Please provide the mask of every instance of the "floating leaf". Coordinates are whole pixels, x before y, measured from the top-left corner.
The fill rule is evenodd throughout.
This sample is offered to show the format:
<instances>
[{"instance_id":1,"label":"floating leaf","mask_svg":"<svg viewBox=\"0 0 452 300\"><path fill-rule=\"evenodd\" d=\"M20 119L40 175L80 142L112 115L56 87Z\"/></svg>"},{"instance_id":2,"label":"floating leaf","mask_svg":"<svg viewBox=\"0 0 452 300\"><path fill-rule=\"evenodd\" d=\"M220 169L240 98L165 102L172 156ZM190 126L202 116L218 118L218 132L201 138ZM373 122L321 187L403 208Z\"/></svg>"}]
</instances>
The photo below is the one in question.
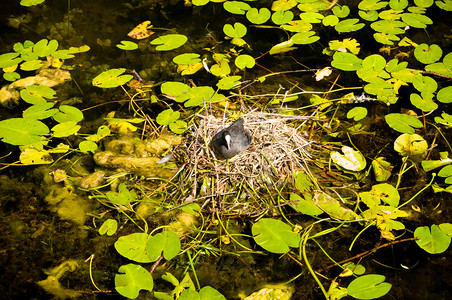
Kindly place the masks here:
<instances>
[{"instance_id":1,"label":"floating leaf","mask_svg":"<svg viewBox=\"0 0 452 300\"><path fill-rule=\"evenodd\" d=\"M390 7L394 10L401 10L405 9L408 5L408 0L390 0L389 3Z\"/></svg>"},{"instance_id":2,"label":"floating leaf","mask_svg":"<svg viewBox=\"0 0 452 300\"><path fill-rule=\"evenodd\" d=\"M399 203L400 199L400 195L395 187L387 183L383 183L381 184L377 184L372 187L371 191L367 192L363 192L359 194L362 201L370 208L380 205L381 201L393 207L397 207Z\"/></svg>"},{"instance_id":3,"label":"floating leaf","mask_svg":"<svg viewBox=\"0 0 452 300\"><path fill-rule=\"evenodd\" d=\"M36 70L42 67L43 66L43 62L41 60L37 59L35 60L31 60L23 62L20 66L20 69L24 71L31 71Z\"/></svg>"},{"instance_id":4,"label":"floating leaf","mask_svg":"<svg viewBox=\"0 0 452 300\"><path fill-rule=\"evenodd\" d=\"M21 118L11 118L4 120L0 121L0 139L4 142L13 145L24 145L33 144L38 142L42 140L41 136L49 133L49 128L43 123L35 119Z\"/></svg>"},{"instance_id":5,"label":"floating leaf","mask_svg":"<svg viewBox=\"0 0 452 300\"><path fill-rule=\"evenodd\" d=\"M161 93L166 94L175 98L186 93L190 91L190 86L180 82L176 82L169 81L162 83L161 89Z\"/></svg>"},{"instance_id":6,"label":"floating leaf","mask_svg":"<svg viewBox=\"0 0 452 300\"><path fill-rule=\"evenodd\" d=\"M282 53L294 50L294 49L298 49L295 47L291 47L294 43L293 39L289 39L289 40L278 44L273 46L270 50L269 53L272 55L280 53Z\"/></svg>"},{"instance_id":7,"label":"floating leaf","mask_svg":"<svg viewBox=\"0 0 452 300\"><path fill-rule=\"evenodd\" d=\"M188 128L188 126L187 122L180 120L178 120L174 122L169 124L169 127L171 131L177 134L181 134L185 132Z\"/></svg>"},{"instance_id":8,"label":"floating leaf","mask_svg":"<svg viewBox=\"0 0 452 300\"><path fill-rule=\"evenodd\" d=\"M115 288L118 293L125 297L130 299L134 299L138 297L140 289L141 290L153 291L153 278L151 274L145 269L142 266L134 264L128 264L126 265L122 265L118 270L119 274L115 274Z\"/></svg>"},{"instance_id":9,"label":"floating leaf","mask_svg":"<svg viewBox=\"0 0 452 300\"><path fill-rule=\"evenodd\" d=\"M333 12L335 16L336 16L339 18L344 18L348 16L350 12L350 8L346 5L341 6L339 5L335 5L332 9Z\"/></svg>"},{"instance_id":10,"label":"floating leaf","mask_svg":"<svg viewBox=\"0 0 452 300\"><path fill-rule=\"evenodd\" d=\"M442 231L438 225L432 225L430 228L426 226L416 228L414 232L414 237L419 238L416 241L417 245L423 249L427 252L431 254L437 254L442 253L447 250L451 242L451 237L447 235Z\"/></svg>"},{"instance_id":11,"label":"floating leaf","mask_svg":"<svg viewBox=\"0 0 452 300\"><path fill-rule=\"evenodd\" d=\"M379 10L387 6L389 2L385 1L375 0L363 0L358 4L358 8L362 10Z\"/></svg>"},{"instance_id":12,"label":"floating leaf","mask_svg":"<svg viewBox=\"0 0 452 300\"><path fill-rule=\"evenodd\" d=\"M363 23L358 23L359 21L359 19L353 18L351 19L346 19L341 21L336 25L335 26L335 30L341 33L342 32L351 32L359 30L364 27L365 24Z\"/></svg>"},{"instance_id":13,"label":"floating leaf","mask_svg":"<svg viewBox=\"0 0 452 300\"><path fill-rule=\"evenodd\" d=\"M222 78L218 81L217 86L219 89L226 90L232 89L234 87L240 84L240 82L241 76L227 76Z\"/></svg>"},{"instance_id":14,"label":"floating leaf","mask_svg":"<svg viewBox=\"0 0 452 300\"><path fill-rule=\"evenodd\" d=\"M443 0L441 1L435 1L435 4L440 8L446 11L452 11L452 0Z\"/></svg>"},{"instance_id":15,"label":"floating leaf","mask_svg":"<svg viewBox=\"0 0 452 300\"><path fill-rule=\"evenodd\" d=\"M359 219L359 216L352 210L346 207L342 206L341 202L334 198L323 192L319 192L315 191L314 194L314 203L332 218L336 220L350 221Z\"/></svg>"},{"instance_id":16,"label":"floating leaf","mask_svg":"<svg viewBox=\"0 0 452 300\"><path fill-rule=\"evenodd\" d=\"M291 249L288 247L298 247L300 242L300 236L292 230L291 226L279 220L267 218L262 218L252 226L252 231L253 237L257 244L269 252L282 254L287 252Z\"/></svg>"},{"instance_id":17,"label":"floating leaf","mask_svg":"<svg viewBox=\"0 0 452 300\"><path fill-rule=\"evenodd\" d=\"M354 71L360 69L362 66L362 60L360 59L355 55L351 53L343 52L336 52L333 56L333 60L331 63L332 66L338 69L340 69L346 71Z\"/></svg>"},{"instance_id":18,"label":"floating leaf","mask_svg":"<svg viewBox=\"0 0 452 300\"><path fill-rule=\"evenodd\" d=\"M295 203L292 204L292 205L296 211L300 212L307 215L313 216L317 216L323 213L323 209L322 211L317 205L316 206L312 200L313 199L305 199L298 195L291 192L290 197L290 201Z\"/></svg>"},{"instance_id":19,"label":"floating leaf","mask_svg":"<svg viewBox=\"0 0 452 300\"><path fill-rule=\"evenodd\" d=\"M417 46L414 51L414 55L418 61L424 64L431 64L437 62L441 57L443 52L441 48L438 45L434 44L430 45L430 46L424 43Z\"/></svg>"},{"instance_id":20,"label":"floating leaf","mask_svg":"<svg viewBox=\"0 0 452 300\"><path fill-rule=\"evenodd\" d=\"M298 1L301 2L297 7L300 11L309 12L316 12L320 11L325 10L327 9L329 4L327 2L321 1Z\"/></svg>"},{"instance_id":21,"label":"floating leaf","mask_svg":"<svg viewBox=\"0 0 452 300\"><path fill-rule=\"evenodd\" d=\"M31 165L46 164L50 164L54 162L54 161L49 152L49 151L44 150L40 150L33 148L26 148L26 149L22 151L19 158L20 162L24 165Z\"/></svg>"},{"instance_id":22,"label":"floating leaf","mask_svg":"<svg viewBox=\"0 0 452 300\"><path fill-rule=\"evenodd\" d=\"M148 20L143 22L138 25L127 34L130 37L134 39L143 39L148 37L154 33L151 29L153 26L152 24L151 26L151 21ZM118 47L119 48L121 49L122 48Z\"/></svg>"},{"instance_id":23,"label":"floating leaf","mask_svg":"<svg viewBox=\"0 0 452 300\"><path fill-rule=\"evenodd\" d=\"M208 0L192 0L192 3L197 6L201 6L205 5L210 1Z\"/></svg>"},{"instance_id":24,"label":"floating leaf","mask_svg":"<svg viewBox=\"0 0 452 300\"><path fill-rule=\"evenodd\" d=\"M94 78L92 81L93 86L99 87L102 88L110 88L117 87L126 83L131 80L133 76L128 74L124 75L121 75L127 70L124 68L120 68L116 69L111 69L103 72Z\"/></svg>"},{"instance_id":25,"label":"floating leaf","mask_svg":"<svg viewBox=\"0 0 452 300\"><path fill-rule=\"evenodd\" d=\"M26 87L20 91L20 95L22 99L26 102L30 104L42 104L47 103L46 99L54 99L56 94L54 90L49 87L41 85L32 85Z\"/></svg>"},{"instance_id":26,"label":"floating leaf","mask_svg":"<svg viewBox=\"0 0 452 300\"><path fill-rule=\"evenodd\" d=\"M229 12L235 14L244 15L246 11L247 11L252 8L251 7L250 5L244 2L240 1L226 1L228 2L224 2L223 5L224 9Z\"/></svg>"},{"instance_id":27,"label":"floating leaf","mask_svg":"<svg viewBox=\"0 0 452 300\"><path fill-rule=\"evenodd\" d=\"M360 10L358 13L360 17L364 20L372 22L377 20L379 16L377 11L373 10L367 11Z\"/></svg>"},{"instance_id":28,"label":"floating leaf","mask_svg":"<svg viewBox=\"0 0 452 300\"><path fill-rule=\"evenodd\" d=\"M425 8L430 7L432 4L433 6L434 0L414 0L414 2L417 6Z\"/></svg>"},{"instance_id":29,"label":"floating leaf","mask_svg":"<svg viewBox=\"0 0 452 300\"><path fill-rule=\"evenodd\" d=\"M428 144L420 135L416 134L408 134L406 133L401 135L395 140L394 145L394 150L398 152L400 155L413 157L414 156L424 156L428 148Z\"/></svg>"},{"instance_id":30,"label":"floating leaf","mask_svg":"<svg viewBox=\"0 0 452 300\"><path fill-rule=\"evenodd\" d=\"M304 12L299 15L300 19L306 22L311 23L321 23L321 21L324 17L322 14L314 12Z\"/></svg>"},{"instance_id":31,"label":"floating leaf","mask_svg":"<svg viewBox=\"0 0 452 300\"><path fill-rule=\"evenodd\" d=\"M408 25L415 28L426 28L428 24L429 25L433 24L433 21L428 17L422 14L412 13L405 13L403 14L402 15L402 21L406 23Z\"/></svg>"},{"instance_id":32,"label":"floating leaf","mask_svg":"<svg viewBox=\"0 0 452 300\"><path fill-rule=\"evenodd\" d=\"M16 72L8 72L10 71L3 73L3 78L8 81L12 81L11 82L21 78L20 74Z\"/></svg>"},{"instance_id":33,"label":"floating leaf","mask_svg":"<svg viewBox=\"0 0 452 300\"><path fill-rule=\"evenodd\" d=\"M348 285L347 290L348 295L358 299L376 299L381 297L387 294L390 290L392 286L390 283L384 282L385 276L377 274L367 274L359 277L355 279Z\"/></svg>"},{"instance_id":34,"label":"floating leaf","mask_svg":"<svg viewBox=\"0 0 452 300\"><path fill-rule=\"evenodd\" d=\"M255 64L255 60L252 56L245 54L240 54L242 55L237 56L235 60L235 64L239 69L244 70L245 68L249 68L249 69L253 68Z\"/></svg>"},{"instance_id":35,"label":"floating leaf","mask_svg":"<svg viewBox=\"0 0 452 300\"><path fill-rule=\"evenodd\" d=\"M442 112L441 117L438 116L434 118L434 119L436 123L444 125L450 128L452 128L452 115Z\"/></svg>"},{"instance_id":36,"label":"floating leaf","mask_svg":"<svg viewBox=\"0 0 452 300\"><path fill-rule=\"evenodd\" d=\"M160 45L156 47L157 52L158 51L166 51L175 49L185 44L188 39L185 35L177 34L169 34L167 35L161 36L155 39L150 42L152 45Z\"/></svg>"},{"instance_id":37,"label":"floating leaf","mask_svg":"<svg viewBox=\"0 0 452 300\"><path fill-rule=\"evenodd\" d=\"M319 36L315 36L316 33L313 31L308 31L306 32L299 32L292 36L291 40L292 40L294 44L310 44L315 42L321 38Z\"/></svg>"},{"instance_id":38,"label":"floating leaf","mask_svg":"<svg viewBox=\"0 0 452 300\"><path fill-rule=\"evenodd\" d=\"M40 57L46 57L50 55L55 52L58 48L59 45L57 40L52 40L48 41L47 39L42 39L35 44L33 48L33 52Z\"/></svg>"},{"instance_id":39,"label":"floating leaf","mask_svg":"<svg viewBox=\"0 0 452 300\"><path fill-rule=\"evenodd\" d=\"M374 174L376 181L380 182L388 180L391 175L391 172L394 167L390 163L386 161L384 157L378 157L372 161L372 166Z\"/></svg>"},{"instance_id":40,"label":"floating leaf","mask_svg":"<svg viewBox=\"0 0 452 300\"><path fill-rule=\"evenodd\" d=\"M172 111L174 110L170 108L168 109L167 109L158 114L158 115L156 118L156 122L160 125L168 125L171 123L175 122L180 116L180 112L178 111Z\"/></svg>"},{"instance_id":41,"label":"floating leaf","mask_svg":"<svg viewBox=\"0 0 452 300\"><path fill-rule=\"evenodd\" d=\"M269 20L271 16L271 11L264 7L258 10L257 8L252 8L248 10L246 14L246 18L252 23L257 24L262 24Z\"/></svg>"},{"instance_id":42,"label":"floating leaf","mask_svg":"<svg viewBox=\"0 0 452 300\"><path fill-rule=\"evenodd\" d=\"M351 109L347 114L347 118L349 119L353 118L356 121L358 121L366 117L367 113L367 109L364 107L359 107L359 106Z\"/></svg>"},{"instance_id":43,"label":"floating leaf","mask_svg":"<svg viewBox=\"0 0 452 300\"><path fill-rule=\"evenodd\" d=\"M106 234L109 236L110 236L116 233L118 227L118 223L116 220L112 219L107 219L101 226L99 229L99 234L102 235Z\"/></svg>"},{"instance_id":44,"label":"floating leaf","mask_svg":"<svg viewBox=\"0 0 452 300\"><path fill-rule=\"evenodd\" d=\"M328 15L322 20L322 24L325 26L334 26L339 23L339 18L337 16L333 15Z\"/></svg>"},{"instance_id":45,"label":"floating leaf","mask_svg":"<svg viewBox=\"0 0 452 300\"><path fill-rule=\"evenodd\" d=\"M122 50L133 50L138 49L138 44L134 43L136 42L126 41L124 40L120 42L122 43L116 45L116 47Z\"/></svg>"},{"instance_id":46,"label":"floating leaf","mask_svg":"<svg viewBox=\"0 0 452 300\"><path fill-rule=\"evenodd\" d=\"M53 132L52 136L58 138L70 136L78 132L81 127L79 124L78 126L76 121L69 121L58 124L51 128L52 133Z\"/></svg>"},{"instance_id":47,"label":"floating leaf","mask_svg":"<svg viewBox=\"0 0 452 300\"><path fill-rule=\"evenodd\" d=\"M294 7L298 4L296 0L275 0L277 1L273 1L271 9L273 11L285 11L289 10Z\"/></svg>"},{"instance_id":48,"label":"floating leaf","mask_svg":"<svg viewBox=\"0 0 452 300\"><path fill-rule=\"evenodd\" d=\"M423 126L422 122L418 119L413 116L405 114L393 113L391 113L387 115L386 114L385 119L386 123L393 129L399 132L404 133L414 134L415 132L414 128L422 128Z\"/></svg>"},{"instance_id":49,"label":"floating leaf","mask_svg":"<svg viewBox=\"0 0 452 300\"><path fill-rule=\"evenodd\" d=\"M128 235L119 237L117 241L113 244L115 248L119 254L131 260L141 263L147 263L152 262L146 253L146 246L148 239L149 235L145 233L133 233Z\"/></svg>"},{"instance_id":50,"label":"floating leaf","mask_svg":"<svg viewBox=\"0 0 452 300\"><path fill-rule=\"evenodd\" d=\"M21 0L20 5L28 7L40 4L44 2L46 0Z\"/></svg>"},{"instance_id":51,"label":"floating leaf","mask_svg":"<svg viewBox=\"0 0 452 300\"><path fill-rule=\"evenodd\" d=\"M433 100L434 95L432 93L428 92L422 92L421 95L420 95L416 93L411 93L410 98L410 100L411 104L415 106L415 107L424 111L432 111L437 109L438 108L438 104L436 104Z\"/></svg>"},{"instance_id":52,"label":"floating leaf","mask_svg":"<svg viewBox=\"0 0 452 300\"><path fill-rule=\"evenodd\" d=\"M280 25L285 24L293 20L294 14L290 11L285 11L279 10L279 11L274 12L271 18L274 23L278 25Z\"/></svg>"},{"instance_id":53,"label":"floating leaf","mask_svg":"<svg viewBox=\"0 0 452 300\"><path fill-rule=\"evenodd\" d=\"M247 28L241 23L237 22L233 24L235 25L227 24L226 23L223 27L223 32L228 36L232 38L240 38L246 35L247 31Z\"/></svg>"},{"instance_id":54,"label":"floating leaf","mask_svg":"<svg viewBox=\"0 0 452 300\"><path fill-rule=\"evenodd\" d=\"M51 109L54 105L54 103L50 102L46 102L37 105L33 105L28 108L24 111L22 115L24 118L41 119L45 119L50 117L54 115L58 112L58 109Z\"/></svg>"},{"instance_id":55,"label":"floating leaf","mask_svg":"<svg viewBox=\"0 0 452 300\"><path fill-rule=\"evenodd\" d=\"M96 143L92 141L87 140L85 141L80 142L78 146L80 151L87 154L88 152L95 153L98 148L98 147Z\"/></svg>"},{"instance_id":56,"label":"floating leaf","mask_svg":"<svg viewBox=\"0 0 452 300\"><path fill-rule=\"evenodd\" d=\"M123 183L121 183L118 188L118 192L116 192L110 191L106 193L107 199L113 203L119 204L124 206L128 206L129 204L137 199L137 196L134 190L128 190L126 185Z\"/></svg>"},{"instance_id":57,"label":"floating leaf","mask_svg":"<svg viewBox=\"0 0 452 300\"><path fill-rule=\"evenodd\" d=\"M363 155L358 151L351 148L347 146L343 146L341 150L342 150L343 154L336 151L333 151L330 156L333 162L346 170L355 171L355 172L363 170L366 166L366 161Z\"/></svg>"},{"instance_id":58,"label":"floating leaf","mask_svg":"<svg viewBox=\"0 0 452 300\"><path fill-rule=\"evenodd\" d=\"M61 105L59 108L59 112L53 116L54 120L55 120L60 123L66 122L69 121L73 121L77 122L81 121L84 117L82 112L77 108L72 106L66 105Z\"/></svg>"},{"instance_id":59,"label":"floating leaf","mask_svg":"<svg viewBox=\"0 0 452 300\"><path fill-rule=\"evenodd\" d=\"M437 96L437 100L442 103L452 103L452 86L447 86L449 87L445 87L439 90Z\"/></svg>"},{"instance_id":60,"label":"floating leaf","mask_svg":"<svg viewBox=\"0 0 452 300\"><path fill-rule=\"evenodd\" d=\"M181 244L178 236L174 232L170 231L164 231L162 232L150 237L147 242L146 247L146 252L149 257L151 261L156 261L163 253L163 257L167 260L174 258L179 252L181 248Z\"/></svg>"},{"instance_id":61,"label":"floating leaf","mask_svg":"<svg viewBox=\"0 0 452 300\"><path fill-rule=\"evenodd\" d=\"M412 82L414 87L420 92L429 93L435 93L438 87L436 80L431 77L427 76L418 76L414 78L413 82Z\"/></svg>"},{"instance_id":62,"label":"floating leaf","mask_svg":"<svg viewBox=\"0 0 452 300\"><path fill-rule=\"evenodd\" d=\"M375 22L371 24L371 28L378 32L379 32L391 35L402 34L406 32L403 28L407 25L403 22L394 20L381 20Z\"/></svg>"},{"instance_id":63,"label":"floating leaf","mask_svg":"<svg viewBox=\"0 0 452 300\"><path fill-rule=\"evenodd\" d=\"M189 65L201 62L200 55L195 53L183 53L173 58L173 62L179 65Z\"/></svg>"}]
</instances>

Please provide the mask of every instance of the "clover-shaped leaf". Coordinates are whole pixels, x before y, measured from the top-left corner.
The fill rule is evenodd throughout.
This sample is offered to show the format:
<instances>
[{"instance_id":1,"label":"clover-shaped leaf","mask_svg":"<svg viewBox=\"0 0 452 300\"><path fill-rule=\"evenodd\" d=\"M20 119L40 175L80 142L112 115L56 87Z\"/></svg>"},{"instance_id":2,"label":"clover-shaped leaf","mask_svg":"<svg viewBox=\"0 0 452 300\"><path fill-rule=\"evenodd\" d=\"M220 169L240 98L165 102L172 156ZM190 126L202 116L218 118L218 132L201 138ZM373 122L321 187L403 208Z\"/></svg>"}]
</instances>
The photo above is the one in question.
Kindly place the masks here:
<instances>
[{"instance_id":1,"label":"clover-shaped leaf","mask_svg":"<svg viewBox=\"0 0 452 300\"><path fill-rule=\"evenodd\" d=\"M174 258L179 252L181 248L181 244L178 236L174 232L170 231L164 231L162 232L150 237L147 242L146 247L146 252L151 261L156 261L163 253L163 257L167 260Z\"/></svg>"},{"instance_id":2,"label":"clover-shaped leaf","mask_svg":"<svg viewBox=\"0 0 452 300\"><path fill-rule=\"evenodd\" d=\"M174 110L170 108L161 112L156 118L156 122L160 125L168 125L171 123L175 122L180 116L180 112L178 111L172 111Z\"/></svg>"},{"instance_id":3,"label":"clover-shaped leaf","mask_svg":"<svg viewBox=\"0 0 452 300\"><path fill-rule=\"evenodd\" d=\"M120 42L122 43L116 45L116 47L122 50L133 50L138 49L138 44L135 44L137 43L130 41L126 41L124 40Z\"/></svg>"},{"instance_id":4,"label":"clover-shaped leaf","mask_svg":"<svg viewBox=\"0 0 452 300\"><path fill-rule=\"evenodd\" d=\"M363 155L358 151L351 148L347 146L343 146L342 149L343 154L336 151L332 152L330 156L331 156L332 161L341 167L347 170L354 171L359 171L363 170L366 166L366 161Z\"/></svg>"},{"instance_id":5,"label":"clover-shaped leaf","mask_svg":"<svg viewBox=\"0 0 452 300\"><path fill-rule=\"evenodd\" d=\"M99 87L102 88L110 88L117 87L126 83L131 80L133 76L128 74L124 75L121 75L127 70L124 68L120 68L116 69L111 69L103 72L94 78L92 81L93 86Z\"/></svg>"},{"instance_id":6,"label":"clover-shaped leaf","mask_svg":"<svg viewBox=\"0 0 452 300\"><path fill-rule=\"evenodd\" d=\"M252 8L251 7L250 5L244 2L240 1L226 1L228 2L224 2L223 5L224 9L229 12L235 14L244 15L246 11L247 11Z\"/></svg>"},{"instance_id":7,"label":"clover-shaped leaf","mask_svg":"<svg viewBox=\"0 0 452 300\"><path fill-rule=\"evenodd\" d=\"M233 24L235 25L227 24L226 23L223 27L223 30L226 35L232 38L240 38L246 35L247 31L247 30L246 26L239 22L237 22Z\"/></svg>"},{"instance_id":8,"label":"clover-shaped leaf","mask_svg":"<svg viewBox=\"0 0 452 300\"><path fill-rule=\"evenodd\" d=\"M258 10L257 8L252 8L248 10L246 14L246 18L252 23L257 24L262 24L269 20L271 16L271 11L264 7Z\"/></svg>"}]
</instances>

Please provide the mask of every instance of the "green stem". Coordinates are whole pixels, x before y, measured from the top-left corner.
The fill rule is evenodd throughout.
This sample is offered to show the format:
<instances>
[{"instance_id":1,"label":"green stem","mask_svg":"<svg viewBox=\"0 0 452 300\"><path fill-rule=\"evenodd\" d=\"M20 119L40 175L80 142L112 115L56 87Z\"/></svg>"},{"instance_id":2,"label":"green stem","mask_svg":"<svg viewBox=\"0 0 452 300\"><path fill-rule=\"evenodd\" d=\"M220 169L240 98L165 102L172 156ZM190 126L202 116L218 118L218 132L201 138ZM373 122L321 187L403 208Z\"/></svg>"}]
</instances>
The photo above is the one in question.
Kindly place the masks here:
<instances>
[{"instance_id":1,"label":"green stem","mask_svg":"<svg viewBox=\"0 0 452 300\"><path fill-rule=\"evenodd\" d=\"M421 193L427 188L432 185L433 182L436 176L436 173L432 173L432 178L428 185L427 185L418 192L415 195L405 202L397 207L397 209L399 209L404 206L411 202L413 200Z\"/></svg>"},{"instance_id":2,"label":"green stem","mask_svg":"<svg viewBox=\"0 0 452 300\"><path fill-rule=\"evenodd\" d=\"M198 278L197 277L196 271L193 264L192 258L190 252L190 250L187 250L186 252L188 256L189 260L189 263L193 273L198 290L199 291L201 289Z\"/></svg>"}]
</instances>

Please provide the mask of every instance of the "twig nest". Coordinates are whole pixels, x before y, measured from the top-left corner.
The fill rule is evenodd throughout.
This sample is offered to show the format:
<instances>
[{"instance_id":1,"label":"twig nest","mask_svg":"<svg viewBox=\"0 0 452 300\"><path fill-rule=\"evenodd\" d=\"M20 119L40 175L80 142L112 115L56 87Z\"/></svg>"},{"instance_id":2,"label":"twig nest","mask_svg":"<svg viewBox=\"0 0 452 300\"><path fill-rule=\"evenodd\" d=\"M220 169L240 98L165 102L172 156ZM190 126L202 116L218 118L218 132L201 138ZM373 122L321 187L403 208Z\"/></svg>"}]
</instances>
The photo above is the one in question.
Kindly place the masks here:
<instances>
[{"instance_id":1,"label":"twig nest","mask_svg":"<svg viewBox=\"0 0 452 300\"><path fill-rule=\"evenodd\" d=\"M304 161L309 158L308 149L309 141L305 138L303 132L299 129L309 117L293 116L287 116L278 114L258 113L250 113L242 116L244 129L251 135L252 142L245 151L227 160L218 157L212 147L214 137L234 121L216 117L212 115L208 116L198 115L200 121L191 126L186 146L187 162L186 166L191 174L189 178L194 178L199 183L205 184L206 177L214 178L216 184L209 184L211 195L235 192L239 192L238 187L242 186L257 193L264 185L271 186L279 186L287 177L292 175L294 171L304 167ZM204 187L200 193L209 195L209 191Z\"/></svg>"}]
</instances>

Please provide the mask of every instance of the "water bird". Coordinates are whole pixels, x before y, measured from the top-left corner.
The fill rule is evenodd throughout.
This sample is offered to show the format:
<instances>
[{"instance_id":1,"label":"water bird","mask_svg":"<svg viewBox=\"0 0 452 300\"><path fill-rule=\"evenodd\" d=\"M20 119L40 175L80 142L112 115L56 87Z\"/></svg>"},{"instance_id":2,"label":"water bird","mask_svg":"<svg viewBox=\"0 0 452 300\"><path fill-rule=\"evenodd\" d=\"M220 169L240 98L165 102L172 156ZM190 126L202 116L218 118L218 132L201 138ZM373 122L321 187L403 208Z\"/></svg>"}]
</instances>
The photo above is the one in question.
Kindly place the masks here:
<instances>
[{"instance_id":1,"label":"water bird","mask_svg":"<svg viewBox=\"0 0 452 300\"><path fill-rule=\"evenodd\" d=\"M228 127L221 130L214 136L212 140L211 145L216 154L221 158L227 159L231 158L236 155L241 153L247 149L250 145L252 140L251 135L244 127L244 120L241 118L239 118Z\"/></svg>"}]
</instances>

